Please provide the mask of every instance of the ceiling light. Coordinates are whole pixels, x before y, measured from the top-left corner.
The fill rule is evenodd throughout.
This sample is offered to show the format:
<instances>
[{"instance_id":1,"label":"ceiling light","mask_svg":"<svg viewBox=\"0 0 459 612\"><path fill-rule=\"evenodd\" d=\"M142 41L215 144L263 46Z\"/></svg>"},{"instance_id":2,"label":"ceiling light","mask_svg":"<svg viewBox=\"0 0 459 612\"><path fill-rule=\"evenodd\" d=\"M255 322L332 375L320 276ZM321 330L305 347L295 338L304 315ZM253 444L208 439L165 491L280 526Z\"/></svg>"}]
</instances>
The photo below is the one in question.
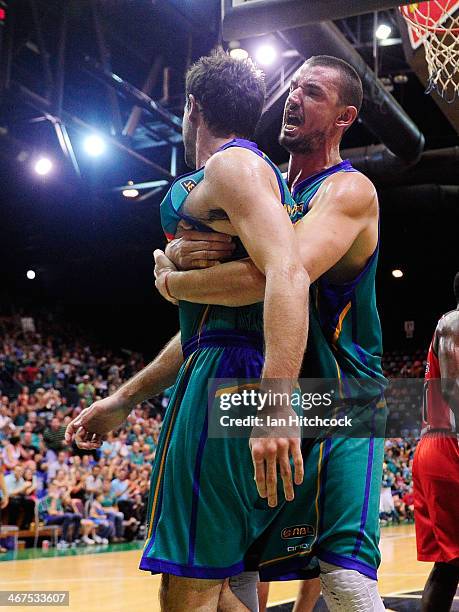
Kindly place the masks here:
<instances>
[{"instance_id":1,"label":"ceiling light","mask_svg":"<svg viewBox=\"0 0 459 612\"><path fill-rule=\"evenodd\" d=\"M391 32L392 31L390 26L386 24L382 23L377 28L375 33L376 37L380 40L385 40L390 36Z\"/></svg>"},{"instance_id":2,"label":"ceiling light","mask_svg":"<svg viewBox=\"0 0 459 612\"><path fill-rule=\"evenodd\" d=\"M139 191L137 189L133 188L127 188L122 191L123 196L127 198L134 198L138 196L139 195ZM133 181L128 181L127 185L134 185Z\"/></svg>"},{"instance_id":3,"label":"ceiling light","mask_svg":"<svg viewBox=\"0 0 459 612\"><path fill-rule=\"evenodd\" d=\"M261 46L257 49L255 57L258 63L265 66L268 66L274 63L277 58L278 54L276 49L272 45L266 44Z\"/></svg>"},{"instance_id":4,"label":"ceiling light","mask_svg":"<svg viewBox=\"0 0 459 612\"><path fill-rule=\"evenodd\" d=\"M244 49L240 48L235 48L230 50L230 56L234 59L242 61L242 60L246 60L249 56L248 52Z\"/></svg>"},{"instance_id":5,"label":"ceiling light","mask_svg":"<svg viewBox=\"0 0 459 612\"><path fill-rule=\"evenodd\" d=\"M50 159L43 157L37 160L34 166L34 169L37 174L42 175L47 175L51 170L53 165Z\"/></svg>"},{"instance_id":6,"label":"ceiling light","mask_svg":"<svg viewBox=\"0 0 459 612\"><path fill-rule=\"evenodd\" d=\"M105 152L106 146L105 141L99 136L95 134L92 134L85 139L84 144L85 151L91 156L95 157L100 155Z\"/></svg>"}]
</instances>

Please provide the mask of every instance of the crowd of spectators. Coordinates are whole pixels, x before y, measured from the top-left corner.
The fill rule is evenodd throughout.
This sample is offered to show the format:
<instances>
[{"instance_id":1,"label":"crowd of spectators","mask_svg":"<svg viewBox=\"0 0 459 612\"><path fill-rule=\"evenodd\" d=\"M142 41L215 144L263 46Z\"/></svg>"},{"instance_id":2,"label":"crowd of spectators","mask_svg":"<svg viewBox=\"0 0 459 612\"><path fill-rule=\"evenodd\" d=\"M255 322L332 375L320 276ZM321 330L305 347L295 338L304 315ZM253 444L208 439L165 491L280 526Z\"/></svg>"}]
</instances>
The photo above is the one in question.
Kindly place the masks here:
<instances>
[{"instance_id":1,"label":"crowd of spectators","mask_svg":"<svg viewBox=\"0 0 459 612\"><path fill-rule=\"evenodd\" d=\"M421 415L423 381L426 364L426 351L419 350L411 354L400 351L386 352L383 359L384 374L390 382L385 396L389 406L388 435L394 436L386 438L380 504L380 525L398 524L414 520L414 506L412 472L413 458L421 427L420 419Z\"/></svg>"},{"instance_id":2,"label":"crowd of spectators","mask_svg":"<svg viewBox=\"0 0 459 612\"><path fill-rule=\"evenodd\" d=\"M37 520L46 525L60 525L62 534L58 547L65 548L72 545L117 542L143 537L143 532L151 471L160 432L164 410L161 398L155 398L136 407L119 430L109 435L99 451L88 452L66 445L64 437L67 424L92 402L111 393L144 365L141 355L126 351L118 354L75 339L62 328L48 325L46 331L24 331L20 321L4 319L0 322L0 509L2 522L17 526L24 532Z\"/></svg>"},{"instance_id":3,"label":"crowd of spectators","mask_svg":"<svg viewBox=\"0 0 459 612\"><path fill-rule=\"evenodd\" d=\"M380 498L380 525L397 524L404 522L410 522L414 520L414 506L412 472L413 460L417 439L401 438L386 438L385 447L381 493Z\"/></svg>"},{"instance_id":4,"label":"crowd of spectators","mask_svg":"<svg viewBox=\"0 0 459 612\"><path fill-rule=\"evenodd\" d=\"M24 531L37 519L46 525L60 525L63 532L58 546L62 548L77 544L89 545L123 541L143 536L151 471L160 432L166 400L158 397L137 406L120 429L110 434L99 451L87 452L65 445L64 434L67 423L94 401L110 394L144 365L142 356L128 351L116 353L75 338L61 327L47 324L37 332L33 326L26 331L19 320L3 319L0 323L0 509L3 523L14 524ZM386 439L380 507L381 525L413 520L413 492L411 472L417 432L408 428L401 436ZM419 352L411 356L396 352L384 355L383 366L388 379L423 378L426 354ZM400 388L390 391L392 406L410 407L419 416L420 398L410 392Z\"/></svg>"},{"instance_id":5,"label":"crowd of spectators","mask_svg":"<svg viewBox=\"0 0 459 612\"><path fill-rule=\"evenodd\" d=\"M409 351L402 351L398 350L385 352L383 358L382 363L384 374L387 378L423 378L426 364L426 350L417 350L413 352Z\"/></svg>"}]
</instances>

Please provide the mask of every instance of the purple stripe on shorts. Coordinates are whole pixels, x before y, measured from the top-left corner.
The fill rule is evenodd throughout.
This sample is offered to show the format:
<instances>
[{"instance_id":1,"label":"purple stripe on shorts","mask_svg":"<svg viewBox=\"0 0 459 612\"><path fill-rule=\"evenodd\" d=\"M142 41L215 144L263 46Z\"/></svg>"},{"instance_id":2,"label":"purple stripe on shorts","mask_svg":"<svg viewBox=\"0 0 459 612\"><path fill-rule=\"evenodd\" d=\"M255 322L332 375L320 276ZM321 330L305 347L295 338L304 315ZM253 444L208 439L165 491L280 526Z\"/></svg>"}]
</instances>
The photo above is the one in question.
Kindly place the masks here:
<instances>
[{"instance_id":1,"label":"purple stripe on shorts","mask_svg":"<svg viewBox=\"0 0 459 612\"><path fill-rule=\"evenodd\" d=\"M228 567L220 568L201 566L197 566L191 567L187 565L179 564L164 560L143 557L139 566L141 570L149 571L153 574L164 573L180 576L193 578L212 579L218 579L225 578L236 575L244 571L244 564L242 561Z\"/></svg>"},{"instance_id":2,"label":"purple stripe on shorts","mask_svg":"<svg viewBox=\"0 0 459 612\"><path fill-rule=\"evenodd\" d=\"M369 440L369 446L367 464L365 487L364 500L362 510L359 532L357 536L352 556L356 557L360 550L362 544L368 512L370 489L372 477L372 472L374 456L374 436L372 435ZM372 434L374 431L375 409L374 404L372 404Z\"/></svg>"},{"instance_id":3,"label":"purple stripe on shorts","mask_svg":"<svg viewBox=\"0 0 459 612\"><path fill-rule=\"evenodd\" d=\"M319 550L317 553L317 557L321 560L334 565L347 569L355 570L373 580L377 580L377 572L376 568L372 567L361 561L350 559L344 556L323 550Z\"/></svg>"},{"instance_id":4,"label":"purple stripe on shorts","mask_svg":"<svg viewBox=\"0 0 459 612\"><path fill-rule=\"evenodd\" d=\"M199 348L210 347L217 347L221 348L233 346L243 348L249 348L263 352L263 335L259 332L240 330L210 330L194 336L182 344L182 351L185 359Z\"/></svg>"},{"instance_id":5,"label":"purple stripe on shorts","mask_svg":"<svg viewBox=\"0 0 459 612\"><path fill-rule=\"evenodd\" d=\"M199 444L196 456L195 467L193 479L193 484L192 503L190 523L188 561L188 565L192 566L194 564L197 524L197 514L199 498L201 468L205 445L207 440L208 426L208 410L206 410L204 422L200 437Z\"/></svg>"}]
</instances>

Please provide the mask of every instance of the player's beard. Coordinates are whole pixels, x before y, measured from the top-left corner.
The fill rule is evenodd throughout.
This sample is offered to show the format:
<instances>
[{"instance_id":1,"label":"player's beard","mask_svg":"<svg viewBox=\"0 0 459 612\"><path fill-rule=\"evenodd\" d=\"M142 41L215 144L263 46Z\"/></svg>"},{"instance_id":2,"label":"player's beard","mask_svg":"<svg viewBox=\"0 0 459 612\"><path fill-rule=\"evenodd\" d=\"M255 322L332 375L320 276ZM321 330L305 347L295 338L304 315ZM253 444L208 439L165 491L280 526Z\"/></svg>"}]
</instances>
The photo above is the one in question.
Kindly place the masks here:
<instances>
[{"instance_id":1,"label":"player's beard","mask_svg":"<svg viewBox=\"0 0 459 612\"><path fill-rule=\"evenodd\" d=\"M290 154L309 154L321 149L326 139L326 133L323 131L317 130L307 134L299 134L293 137L289 136L282 131L279 136L279 144L285 148Z\"/></svg>"}]
</instances>

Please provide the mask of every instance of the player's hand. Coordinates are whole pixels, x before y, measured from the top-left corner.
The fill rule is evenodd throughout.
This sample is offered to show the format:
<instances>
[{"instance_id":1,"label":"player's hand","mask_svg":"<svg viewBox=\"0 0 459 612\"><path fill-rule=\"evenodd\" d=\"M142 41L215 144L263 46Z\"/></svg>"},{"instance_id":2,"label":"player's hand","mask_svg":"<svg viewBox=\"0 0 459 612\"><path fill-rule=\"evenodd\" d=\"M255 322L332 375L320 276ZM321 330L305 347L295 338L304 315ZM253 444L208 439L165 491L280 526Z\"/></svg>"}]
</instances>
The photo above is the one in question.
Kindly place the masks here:
<instances>
[{"instance_id":1,"label":"player's hand","mask_svg":"<svg viewBox=\"0 0 459 612\"><path fill-rule=\"evenodd\" d=\"M74 419L68 424L65 435L65 440L68 445L74 440L79 448L89 450L100 448L106 435L111 431L118 428L126 419L132 407L125 402L122 398L115 393L109 397L96 401L92 405L85 409Z\"/></svg>"},{"instance_id":2,"label":"player's hand","mask_svg":"<svg viewBox=\"0 0 459 612\"><path fill-rule=\"evenodd\" d=\"M301 442L299 438L262 438L252 437L258 435L255 431L250 439L250 444L257 488L260 497L267 498L269 507L276 507L278 503L277 488L277 463L279 463L280 472L283 483L284 496L287 501L292 501L294 497L290 456L292 457L294 465L294 483L299 486L303 481L303 461L301 453Z\"/></svg>"},{"instance_id":3,"label":"player's hand","mask_svg":"<svg viewBox=\"0 0 459 612\"><path fill-rule=\"evenodd\" d=\"M177 271L177 268L161 250L157 249L154 253L155 266L154 270L155 282L155 286L162 297L175 305L178 305L178 300L174 299L169 292L166 282L166 276L171 272Z\"/></svg>"},{"instance_id":4,"label":"player's hand","mask_svg":"<svg viewBox=\"0 0 459 612\"><path fill-rule=\"evenodd\" d=\"M0 498L0 509L5 509L8 505L9 501L9 497L7 496Z\"/></svg>"},{"instance_id":5,"label":"player's hand","mask_svg":"<svg viewBox=\"0 0 459 612\"><path fill-rule=\"evenodd\" d=\"M181 221L178 226L178 230L175 236L175 239L168 243L165 252L167 256L179 270L186 270L211 267L230 257L235 249L235 245L231 236L226 234L215 232L201 232L193 230L191 225Z\"/></svg>"},{"instance_id":6,"label":"player's hand","mask_svg":"<svg viewBox=\"0 0 459 612\"><path fill-rule=\"evenodd\" d=\"M261 415L264 420L264 425L253 427L249 443L254 467L254 476L259 494L263 498L267 498L269 507L274 507L278 505L277 484L277 466L279 463L279 469L283 485L284 496L287 501L292 501L294 497L294 489L293 482L297 485L302 484L304 473L303 460L301 450L301 430L299 426L288 424L291 416L296 417L295 411L289 406L270 407L268 412L272 418L285 420L286 425L274 426L266 422L267 412ZM294 472L293 479L290 458L293 462Z\"/></svg>"}]
</instances>

